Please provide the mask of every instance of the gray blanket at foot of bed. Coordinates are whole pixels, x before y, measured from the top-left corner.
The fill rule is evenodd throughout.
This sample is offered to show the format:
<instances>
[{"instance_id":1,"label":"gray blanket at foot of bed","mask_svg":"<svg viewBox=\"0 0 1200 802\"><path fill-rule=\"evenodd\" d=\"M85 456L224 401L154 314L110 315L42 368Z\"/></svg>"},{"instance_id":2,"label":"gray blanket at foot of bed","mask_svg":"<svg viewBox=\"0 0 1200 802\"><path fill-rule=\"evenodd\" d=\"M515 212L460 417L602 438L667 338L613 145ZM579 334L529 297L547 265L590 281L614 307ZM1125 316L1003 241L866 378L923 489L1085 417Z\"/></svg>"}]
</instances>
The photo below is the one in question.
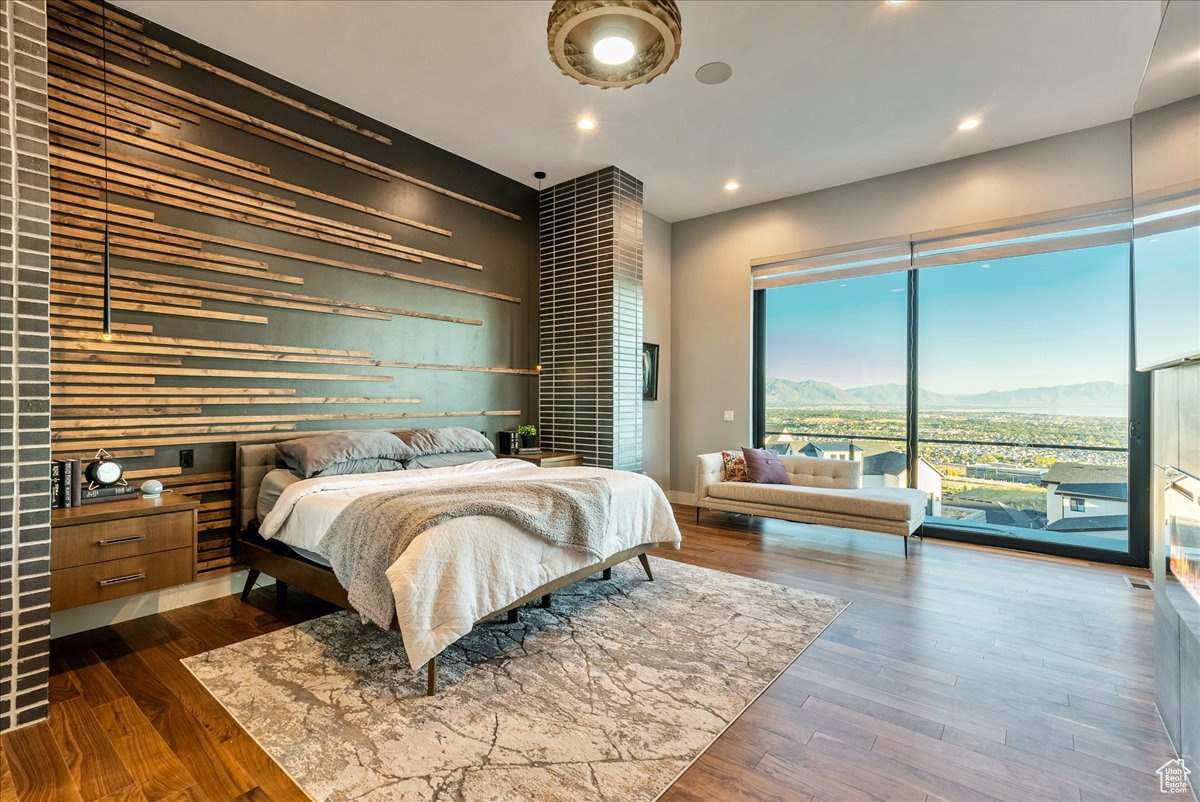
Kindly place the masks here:
<instances>
[{"instance_id":1,"label":"gray blanket at foot of bed","mask_svg":"<svg viewBox=\"0 0 1200 802\"><path fill-rule=\"evenodd\" d=\"M451 519L470 516L494 516L507 520L554 545L586 553L598 562L604 558L600 550L608 528L611 492L606 480L598 478L494 482L382 491L354 500L338 515L315 549L329 561L337 579L347 589L349 602L362 618L384 628L391 626L396 605L385 573L419 534Z\"/></svg>"}]
</instances>

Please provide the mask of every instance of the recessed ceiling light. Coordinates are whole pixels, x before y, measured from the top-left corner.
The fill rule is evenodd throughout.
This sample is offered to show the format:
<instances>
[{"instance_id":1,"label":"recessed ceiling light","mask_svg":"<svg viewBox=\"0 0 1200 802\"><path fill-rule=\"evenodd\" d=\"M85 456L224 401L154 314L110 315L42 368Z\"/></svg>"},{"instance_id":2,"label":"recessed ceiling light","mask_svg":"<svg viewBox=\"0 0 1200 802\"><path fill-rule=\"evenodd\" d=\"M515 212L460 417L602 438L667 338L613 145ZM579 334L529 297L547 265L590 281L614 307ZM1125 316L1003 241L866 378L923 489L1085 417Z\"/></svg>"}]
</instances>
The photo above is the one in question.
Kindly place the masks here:
<instances>
[{"instance_id":1,"label":"recessed ceiling light","mask_svg":"<svg viewBox=\"0 0 1200 802\"><path fill-rule=\"evenodd\" d=\"M980 126L981 122L977 117L970 117L961 121L957 130L964 131L972 130Z\"/></svg>"},{"instance_id":2,"label":"recessed ceiling light","mask_svg":"<svg viewBox=\"0 0 1200 802\"><path fill-rule=\"evenodd\" d=\"M628 62L634 55L636 51L635 45L624 31L612 28L607 28L600 31L592 49L593 56L602 63L608 65L619 65Z\"/></svg>"},{"instance_id":3,"label":"recessed ceiling light","mask_svg":"<svg viewBox=\"0 0 1200 802\"><path fill-rule=\"evenodd\" d=\"M724 189L727 191L737 191L740 187L740 183L735 180L730 180L724 183Z\"/></svg>"},{"instance_id":4,"label":"recessed ceiling light","mask_svg":"<svg viewBox=\"0 0 1200 802\"><path fill-rule=\"evenodd\" d=\"M597 124L595 119L590 117L582 117L577 120L576 125L580 130L592 130L596 128Z\"/></svg>"},{"instance_id":5,"label":"recessed ceiling light","mask_svg":"<svg viewBox=\"0 0 1200 802\"><path fill-rule=\"evenodd\" d=\"M908 0L886 0L886 4L893 5L900 5L905 4Z\"/></svg>"},{"instance_id":6,"label":"recessed ceiling light","mask_svg":"<svg viewBox=\"0 0 1200 802\"><path fill-rule=\"evenodd\" d=\"M716 85L726 81L732 76L732 69L730 65L724 62L711 62L703 65L696 70L695 75L696 79L700 82L707 85Z\"/></svg>"}]
</instances>

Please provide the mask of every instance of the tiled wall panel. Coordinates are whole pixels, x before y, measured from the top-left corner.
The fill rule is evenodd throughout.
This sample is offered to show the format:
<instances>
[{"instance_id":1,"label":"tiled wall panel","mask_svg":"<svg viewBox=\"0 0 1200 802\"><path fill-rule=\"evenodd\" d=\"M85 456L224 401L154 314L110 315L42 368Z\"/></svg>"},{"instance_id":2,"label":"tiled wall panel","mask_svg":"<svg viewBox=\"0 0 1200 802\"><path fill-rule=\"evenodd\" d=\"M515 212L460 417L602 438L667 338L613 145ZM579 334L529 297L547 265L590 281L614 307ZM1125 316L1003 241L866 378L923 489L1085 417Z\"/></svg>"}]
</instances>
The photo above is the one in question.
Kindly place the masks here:
<instances>
[{"instance_id":1,"label":"tiled wall panel","mask_svg":"<svg viewBox=\"0 0 1200 802\"><path fill-rule=\"evenodd\" d=\"M49 175L46 94L46 4L32 0L4 0L0 5L0 731L39 720L46 716L49 621L49 353L48 314L49 264Z\"/></svg>"},{"instance_id":2,"label":"tiled wall panel","mask_svg":"<svg viewBox=\"0 0 1200 802\"><path fill-rule=\"evenodd\" d=\"M642 300L642 182L613 167L544 189L540 198L540 362L542 366L540 390L540 423L543 448L581 453L587 465L638 471L642 469L642 399L641 390Z\"/></svg>"}]
</instances>

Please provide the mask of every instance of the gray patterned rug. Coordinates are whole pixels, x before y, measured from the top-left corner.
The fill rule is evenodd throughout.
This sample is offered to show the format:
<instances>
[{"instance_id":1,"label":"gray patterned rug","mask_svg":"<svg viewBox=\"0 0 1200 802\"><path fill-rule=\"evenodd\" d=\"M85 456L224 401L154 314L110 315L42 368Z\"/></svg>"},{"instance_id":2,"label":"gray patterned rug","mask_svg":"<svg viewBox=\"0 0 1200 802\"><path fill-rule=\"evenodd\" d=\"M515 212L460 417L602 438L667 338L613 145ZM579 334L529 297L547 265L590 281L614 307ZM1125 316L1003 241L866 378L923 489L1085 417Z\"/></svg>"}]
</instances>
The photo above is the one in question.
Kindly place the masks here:
<instances>
[{"instance_id":1,"label":"gray patterned rug","mask_svg":"<svg viewBox=\"0 0 1200 802\"><path fill-rule=\"evenodd\" d=\"M612 582L593 577L555 594L552 609L524 608L520 623L488 622L450 648L439 658L439 695L424 697L425 673L409 668L396 634L359 624L356 616L341 612L184 660L187 667L308 795L317 800L570 800L653 800L847 607L841 600L662 559L653 559L656 582L648 583L636 561L615 567Z\"/></svg>"}]
</instances>

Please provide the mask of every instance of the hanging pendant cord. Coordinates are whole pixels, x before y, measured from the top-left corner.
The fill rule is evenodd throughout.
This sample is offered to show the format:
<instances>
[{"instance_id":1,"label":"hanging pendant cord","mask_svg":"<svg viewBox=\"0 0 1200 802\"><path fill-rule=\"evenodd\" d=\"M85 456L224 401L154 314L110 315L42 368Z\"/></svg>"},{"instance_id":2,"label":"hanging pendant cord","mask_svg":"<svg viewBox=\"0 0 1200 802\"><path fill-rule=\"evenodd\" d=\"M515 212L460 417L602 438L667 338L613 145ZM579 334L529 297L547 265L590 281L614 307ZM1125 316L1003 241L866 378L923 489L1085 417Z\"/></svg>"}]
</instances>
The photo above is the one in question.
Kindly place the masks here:
<instances>
[{"instance_id":1,"label":"hanging pendant cord","mask_svg":"<svg viewBox=\"0 0 1200 802\"><path fill-rule=\"evenodd\" d=\"M104 185L104 234L102 260L103 278L103 325L101 339L106 342L112 341L112 321L110 250L109 211L108 115L109 111L107 89L108 91L107 2L102 4L102 33L103 129Z\"/></svg>"}]
</instances>

